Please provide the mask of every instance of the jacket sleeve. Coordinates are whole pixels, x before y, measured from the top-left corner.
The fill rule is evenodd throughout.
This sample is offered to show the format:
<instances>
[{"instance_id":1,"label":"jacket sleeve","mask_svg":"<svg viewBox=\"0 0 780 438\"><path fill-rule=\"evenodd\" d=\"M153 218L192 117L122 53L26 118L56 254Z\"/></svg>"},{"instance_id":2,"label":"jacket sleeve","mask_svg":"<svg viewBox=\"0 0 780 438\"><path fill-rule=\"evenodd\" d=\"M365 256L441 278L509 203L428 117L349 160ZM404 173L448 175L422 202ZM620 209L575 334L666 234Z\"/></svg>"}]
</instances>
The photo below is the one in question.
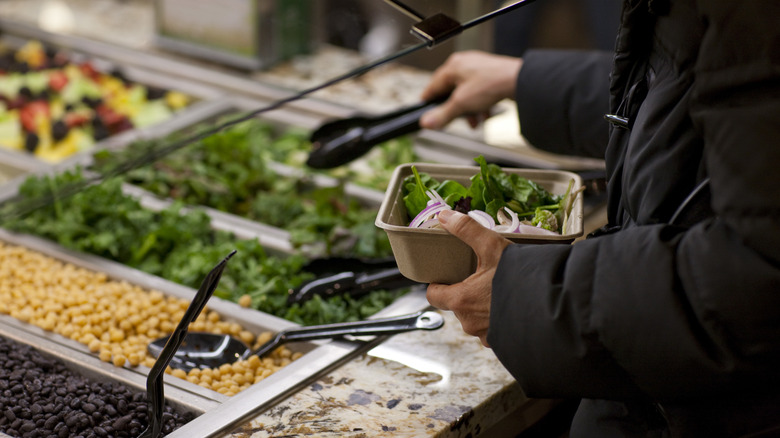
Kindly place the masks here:
<instances>
[{"instance_id":1,"label":"jacket sleeve","mask_svg":"<svg viewBox=\"0 0 780 438\"><path fill-rule=\"evenodd\" d=\"M609 78L612 56L609 52L600 52L565 50L529 50L524 56L524 62L517 79L516 101L522 134L534 146L549 152L598 158L604 158L604 149L607 143L609 126L602 116L609 111Z\"/></svg>"},{"instance_id":2,"label":"jacket sleeve","mask_svg":"<svg viewBox=\"0 0 780 438\"><path fill-rule=\"evenodd\" d=\"M494 279L488 342L531 397L582 396L592 398L623 398L644 393L661 400L776 389L780 383L780 174L780 30L775 18L780 16L780 3L772 0L749 2L703 2L698 10L708 24L699 49L690 115L703 139L707 173L710 177L714 217L685 229L663 224L643 225L569 245L512 245L505 250Z\"/></svg>"}]
</instances>

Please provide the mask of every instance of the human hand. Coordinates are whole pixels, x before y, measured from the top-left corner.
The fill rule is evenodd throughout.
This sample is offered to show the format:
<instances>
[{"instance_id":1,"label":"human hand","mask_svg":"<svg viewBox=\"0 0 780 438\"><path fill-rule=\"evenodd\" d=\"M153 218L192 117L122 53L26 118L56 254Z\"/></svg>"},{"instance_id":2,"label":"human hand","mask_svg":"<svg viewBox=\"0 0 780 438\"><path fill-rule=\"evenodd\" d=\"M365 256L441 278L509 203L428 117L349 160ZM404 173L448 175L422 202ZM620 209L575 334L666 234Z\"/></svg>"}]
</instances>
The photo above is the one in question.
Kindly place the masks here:
<instances>
[{"instance_id":1,"label":"human hand","mask_svg":"<svg viewBox=\"0 0 780 438\"><path fill-rule=\"evenodd\" d=\"M476 51L466 51L452 54L433 74L431 80L421 95L422 100L428 101L451 92L449 99L437 107L425 113L420 120L421 127L428 129L441 129L457 117L466 115L471 127L477 127L480 121L487 117L492 106L506 98L514 98L517 76L522 65L522 59Z\"/></svg>"},{"instance_id":2,"label":"human hand","mask_svg":"<svg viewBox=\"0 0 780 438\"><path fill-rule=\"evenodd\" d=\"M443 228L473 248L477 257L477 265L476 272L461 282L452 285L430 284L427 289L427 298L430 304L439 309L452 311L459 320L465 333L479 337L482 344L489 347L486 340L490 319L490 309L493 278L503 251L511 242L495 232L484 227L466 215L452 210L443 210L438 217Z\"/></svg>"}]
</instances>

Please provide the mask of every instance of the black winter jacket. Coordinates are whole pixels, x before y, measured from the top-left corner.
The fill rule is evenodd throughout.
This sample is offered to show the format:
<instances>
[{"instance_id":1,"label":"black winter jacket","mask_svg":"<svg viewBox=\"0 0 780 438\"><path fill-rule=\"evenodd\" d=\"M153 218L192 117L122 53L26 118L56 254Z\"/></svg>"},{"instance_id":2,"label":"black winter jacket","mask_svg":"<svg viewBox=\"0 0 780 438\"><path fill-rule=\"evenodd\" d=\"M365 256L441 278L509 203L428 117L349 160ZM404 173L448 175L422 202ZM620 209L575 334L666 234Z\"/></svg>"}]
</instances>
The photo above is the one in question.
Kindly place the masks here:
<instances>
[{"instance_id":1,"label":"black winter jacket","mask_svg":"<svg viewBox=\"0 0 780 438\"><path fill-rule=\"evenodd\" d=\"M614 55L549 51L527 52L518 80L517 98L521 129L533 145L552 151L606 158L611 232L570 245L512 245L505 250L494 280L488 343L530 397L573 397L625 401L662 412L661 425L649 423L631 429L641 435L655 428L666 434L686 436L737 436L751 432L780 433L780 157L780 0L627 0ZM606 112L625 122L610 126L602 117Z\"/></svg>"}]
</instances>

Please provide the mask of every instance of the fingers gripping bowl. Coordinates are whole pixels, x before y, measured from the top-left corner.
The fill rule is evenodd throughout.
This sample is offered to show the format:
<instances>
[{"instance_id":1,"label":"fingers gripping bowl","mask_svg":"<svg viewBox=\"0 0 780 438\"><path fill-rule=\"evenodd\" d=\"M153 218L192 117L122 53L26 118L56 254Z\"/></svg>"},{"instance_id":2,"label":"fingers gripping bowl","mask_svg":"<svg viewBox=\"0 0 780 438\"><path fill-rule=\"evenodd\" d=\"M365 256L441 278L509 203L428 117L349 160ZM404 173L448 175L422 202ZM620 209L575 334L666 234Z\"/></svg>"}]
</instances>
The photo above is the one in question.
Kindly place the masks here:
<instances>
[{"instance_id":1,"label":"fingers gripping bowl","mask_svg":"<svg viewBox=\"0 0 780 438\"><path fill-rule=\"evenodd\" d=\"M404 179L414 174L413 167L419 174L426 174L439 181L452 180L468 187L473 176L480 173L480 167L417 163L409 163L396 167L374 223L387 233L399 269L404 276L422 283L438 283L451 284L461 281L476 271L477 262L476 256L470 247L441 228L421 228L409 227L410 220L403 197ZM583 205L582 196L575 196L568 215L559 233L541 234L529 234L513 232L498 233L515 243L542 244L569 244L583 234ZM500 168L504 173L519 176L537 184L554 195L563 195L569 190L583 186L579 175L568 171L507 168Z\"/></svg>"}]
</instances>

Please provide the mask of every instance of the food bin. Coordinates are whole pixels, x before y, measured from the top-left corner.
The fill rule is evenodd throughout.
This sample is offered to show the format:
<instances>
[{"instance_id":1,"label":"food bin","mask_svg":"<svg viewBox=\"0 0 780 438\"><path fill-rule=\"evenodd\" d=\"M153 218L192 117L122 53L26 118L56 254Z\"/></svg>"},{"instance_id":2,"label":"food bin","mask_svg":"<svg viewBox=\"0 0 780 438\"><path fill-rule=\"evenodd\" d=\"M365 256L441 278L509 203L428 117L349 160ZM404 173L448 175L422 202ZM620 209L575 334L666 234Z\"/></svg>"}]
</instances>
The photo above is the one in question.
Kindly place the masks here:
<instances>
[{"instance_id":1,"label":"food bin","mask_svg":"<svg viewBox=\"0 0 780 438\"><path fill-rule=\"evenodd\" d=\"M470 177L480 172L480 168L476 166L459 166L421 163L409 163L396 168L379 210L375 224L386 231L400 271L406 277L422 283L439 283L450 284L459 282L475 272L477 264L476 256L469 246L443 229L408 228L407 212L402 198L402 186L404 178L413 174L412 169L413 165L421 173L426 173L435 179L441 181L450 179L468 186ZM568 244L583 234L583 205L582 196L576 197L565 229L561 235L525 235L517 233L502 233L500 234L515 243L547 244L551 243ZM565 193L571 180L574 180L573 188L580 187L582 183L580 176L575 173L565 171L510 168L501 168L505 172L518 175L536 183L552 193L559 195Z\"/></svg>"},{"instance_id":2,"label":"food bin","mask_svg":"<svg viewBox=\"0 0 780 438\"><path fill-rule=\"evenodd\" d=\"M6 63L11 63L10 59L23 59L29 64L15 67L5 74L0 92L6 104L0 111L0 159L13 155L27 155L47 164L56 164L95 148L111 144L123 136L132 136L193 111L204 102L222 95L219 91L198 84L169 77L140 68L121 65L79 50L61 49L56 43L42 43L35 39L28 40L4 35L0 43L0 54Z\"/></svg>"},{"instance_id":3,"label":"food bin","mask_svg":"<svg viewBox=\"0 0 780 438\"><path fill-rule=\"evenodd\" d=\"M194 436L191 431L196 429L197 436L212 436L248 415L260 412L282 398L299 390L325 372L381 343L386 336L290 343L288 348L303 355L259 382L233 396L227 396L171 375L164 375L166 399L173 405L189 408L199 414L198 425L174 436ZM126 282L146 289L159 291L168 296L190 299L194 296L194 290L100 257L69 250L47 240L28 235L10 233L0 228L0 242L10 245L20 246L82 269L105 273L110 280ZM85 344L6 315L0 315L0 336L7 334L30 339L33 345L48 345L61 356L69 358L73 369L89 371L95 369L142 389L150 369L143 365L132 367L126 364L120 367L101 361ZM256 333L298 327L294 323L220 299L213 297L208 301L208 307L222 316L225 321L237 323ZM422 291L408 294L378 313L377 317L395 316L414 312L428 307Z\"/></svg>"},{"instance_id":4,"label":"food bin","mask_svg":"<svg viewBox=\"0 0 780 438\"><path fill-rule=\"evenodd\" d=\"M22 364L26 370L40 369L48 377L36 381L34 376L19 376L19 370L4 369L9 378L15 371L17 380L22 380L31 385L41 384L41 395L36 399L36 403L21 403L17 406L7 405L5 412L16 411L18 419L30 414L36 415L36 404L57 399L63 400L62 387L47 386L55 383L49 377L56 378L55 374L68 376L69 389L76 392L69 394L71 402L66 410L70 416L75 416L80 412L93 412L86 404L91 403L101 415L94 418L94 426L118 425L121 421L126 426L118 426L124 432L128 431L130 417L138 421L148 408L148 399L138 397L146 394L146 382L143 377L124 368L118 368L85 354L81 354L55 342L34 335L5 324L5 317L0 322L0 339L9 354L24 352L29 363ZM165 387L165 416L175 415L179 427L188 421L218 407L218 403L176 388ZM54 424L39 425L50 430L57 422L70 423L78 419L66 416L46 415L47 419L54 417ZM10 436L2 433L12 427L12 422L8 420L0 430L0 436ZM62 429L65 425L58 425L57 430ZM110 405L118 409L106 409ZM94 391L87 396L90 389ZM18 411L26 409L26 413ZM122 403L117 403L120 398Z\"/></svg>"}]
</instances>

